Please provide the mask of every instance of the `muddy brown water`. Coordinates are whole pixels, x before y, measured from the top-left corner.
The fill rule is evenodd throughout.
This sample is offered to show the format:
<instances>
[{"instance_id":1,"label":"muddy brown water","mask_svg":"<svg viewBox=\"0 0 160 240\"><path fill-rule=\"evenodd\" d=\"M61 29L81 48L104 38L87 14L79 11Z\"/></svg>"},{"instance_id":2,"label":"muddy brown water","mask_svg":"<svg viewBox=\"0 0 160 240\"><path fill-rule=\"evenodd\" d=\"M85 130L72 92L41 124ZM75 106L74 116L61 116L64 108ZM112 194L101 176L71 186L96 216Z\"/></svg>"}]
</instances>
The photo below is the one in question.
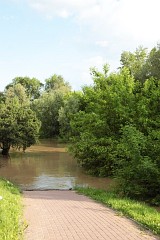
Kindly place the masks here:
<instances>
[{"instance_id":1,"label":"muddy brown water","mask_svg":"<svg viewBox=\"0 0 160 240\"><path fill-rule=\"evenodd\" d=\"M86 174L82 168L78 166L77 161L67 152L66 145L60 144L54 140L41 140L38 144L31 147L26 150L26 153L11 151L9 160L0 156L0 176L4 177L17 184L24 190L44 190L57 189L64 190L72 188L76 186L88 186L103 189L107 189L111 183L111 179L105 178L97 178Z\"/></svg>"}]
</instances>

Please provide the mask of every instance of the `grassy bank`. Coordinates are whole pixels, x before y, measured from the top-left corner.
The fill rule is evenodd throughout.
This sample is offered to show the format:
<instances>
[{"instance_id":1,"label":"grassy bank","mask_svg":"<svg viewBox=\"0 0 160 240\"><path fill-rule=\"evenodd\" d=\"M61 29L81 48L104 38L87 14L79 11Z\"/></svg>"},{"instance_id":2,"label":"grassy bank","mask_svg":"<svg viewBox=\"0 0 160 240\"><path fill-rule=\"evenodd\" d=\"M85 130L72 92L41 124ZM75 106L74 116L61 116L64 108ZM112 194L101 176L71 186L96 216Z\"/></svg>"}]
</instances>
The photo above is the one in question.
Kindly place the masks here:
<instances>
[{"instance_id":1,"label":"grassy bank","mask_svg":"<svg viewBox=\"0 0 160 240\"><path fill-rule=\"evenodd\" d=\"M10 182L3 179L0 179L0 239L7 240L18 240L22 239L22 225L21 220L22 214L22 210L21 195L19 189Z\"/></svg>"},{"instance_id":2,"label":"grassy bank","mask_svg":"<svg viewBox=\"0 0 160 240\"><path fill-rule=\"evenodd\" d=\"M120 213L133 219L140 224L146 227L154 233L160 235L160 213L155 210L154 208L150 207L145 204L137 202L136 201L125 198L121 198L116 195L116 194L111 192L107 192L103 190L99 190L91 188L76 188L76 191L102 203L120 212Z\"/></svg>"}]
</instances>

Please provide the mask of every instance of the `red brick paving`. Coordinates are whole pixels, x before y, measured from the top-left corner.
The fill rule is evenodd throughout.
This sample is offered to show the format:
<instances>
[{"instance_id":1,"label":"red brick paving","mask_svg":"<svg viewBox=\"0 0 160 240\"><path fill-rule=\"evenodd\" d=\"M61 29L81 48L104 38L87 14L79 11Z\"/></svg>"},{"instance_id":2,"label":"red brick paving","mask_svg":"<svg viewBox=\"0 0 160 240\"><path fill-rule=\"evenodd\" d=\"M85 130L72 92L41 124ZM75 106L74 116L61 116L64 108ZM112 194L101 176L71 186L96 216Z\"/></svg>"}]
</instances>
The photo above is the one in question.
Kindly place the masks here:
<instances>
[{"instance_id":1,"label":"red brick paving","mask_svg":"<svg viewBox=\"0 0 160 240\"><path fill-rule=\"evenodd\" d=\"M112 210L82 195L79 195L73 191L51 191L24 191L25 218L28 224L28 226L25 232L25 239L28 240L155 240L159 238L150 234L150 233L139 228L139 226L130 220L124 217L118 216L118 214Z\"/></svg>"}]
</instances>

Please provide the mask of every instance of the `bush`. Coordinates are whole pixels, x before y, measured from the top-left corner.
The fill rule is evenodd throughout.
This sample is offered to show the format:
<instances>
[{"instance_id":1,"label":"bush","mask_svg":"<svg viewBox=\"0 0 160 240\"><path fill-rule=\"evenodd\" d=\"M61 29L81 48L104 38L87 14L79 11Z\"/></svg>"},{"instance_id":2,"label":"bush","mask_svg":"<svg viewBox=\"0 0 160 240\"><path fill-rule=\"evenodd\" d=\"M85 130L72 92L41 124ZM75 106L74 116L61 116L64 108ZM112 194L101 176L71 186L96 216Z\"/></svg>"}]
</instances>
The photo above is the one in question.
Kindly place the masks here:
<instances>
[{"instance_id":1,"label":"bush","mask_svg":"<svg viewBox=\"0 0 160 240\"><path fill-rule=\"evenodd\" d=\"M131 197L135 197L139 199L153 199L157 197L160 193L160 173L159 169L157 165L149 156L145 156L147 153L146 145L147 143L147 138L139 131L135 127L131 126L125 126L122 130L122 137L120 142L117 147L117 149L119 160L119 168L116 169L115 174L118 179L118 188L123 194Z\"/></svg>"}]
</instances>

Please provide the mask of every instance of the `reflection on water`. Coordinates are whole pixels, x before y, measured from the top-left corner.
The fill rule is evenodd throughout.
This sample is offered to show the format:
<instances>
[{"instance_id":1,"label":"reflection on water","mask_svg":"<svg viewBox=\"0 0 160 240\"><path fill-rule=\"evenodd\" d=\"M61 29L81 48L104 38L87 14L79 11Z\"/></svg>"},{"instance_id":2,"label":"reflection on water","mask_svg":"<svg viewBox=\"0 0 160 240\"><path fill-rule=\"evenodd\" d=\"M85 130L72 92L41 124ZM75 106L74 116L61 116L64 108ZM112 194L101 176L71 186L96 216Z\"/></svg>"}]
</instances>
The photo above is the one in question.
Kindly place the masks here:
<instances>
[{"instance_id":1,"label":"reflection on water","mask_svg":"<svg viewBox=\"0 0 160 240\"><path fill-rule=\"evenodd\" d=\"M68 189L72 188L76 185L85 186L89 186L98 188L107 189L111 181L110 179L104 178L96 178L85 174L83 170L78 166L76 160L67 153L66 149L64 144L59 144L55 141L51 140L42 140L40 143L27 149L26 153L16 152L12 152L10 160L0 156L0 176L8 179L14 182L19 185L23 189L29 189L27 190L36 189L42 189L40 190L49 189Z\"/></svg>"}]
</instances>

